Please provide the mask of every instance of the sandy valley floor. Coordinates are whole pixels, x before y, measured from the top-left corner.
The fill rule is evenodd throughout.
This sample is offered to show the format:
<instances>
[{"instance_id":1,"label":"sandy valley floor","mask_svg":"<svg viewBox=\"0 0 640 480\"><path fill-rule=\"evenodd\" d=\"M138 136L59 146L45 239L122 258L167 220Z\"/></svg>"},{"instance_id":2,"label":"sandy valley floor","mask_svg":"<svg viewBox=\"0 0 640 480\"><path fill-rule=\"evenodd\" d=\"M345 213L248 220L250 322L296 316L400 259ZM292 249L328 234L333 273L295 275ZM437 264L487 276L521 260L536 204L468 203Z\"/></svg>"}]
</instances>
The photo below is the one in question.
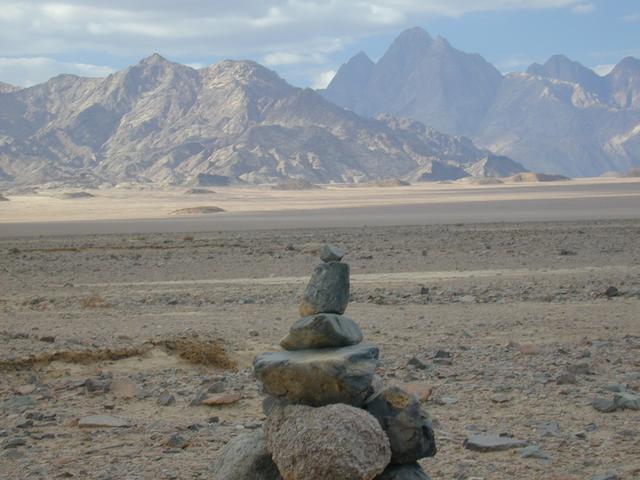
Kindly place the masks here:
<instances>
[{"instance_id":1,"label":"sandy valley floor","mask_svg":"<svg viewBox=\"0 0 640 480\"><path fill-rule=\"evenodd\" d=\"M353 295L347 314L362 325L366 339L381 344L381 374L386 382L406 385L421 395L436 424L439 454L422 463L433 479L588 479L612 470L625 480L640 478L640 411L600 413L589 404L595 396L612 396L605 386L624 383L631 392L640 388L640 219L584 222L308 229L187 234L108 235L0 239L0 478L211 479L211 465L219 448L243 430L257 428L262 420L261 397L250 371L251 358L258 352L274 349L296 317L297 299L317 259L318 248L328 240L346 248L352 269ZM540 446L549 459L521 458L519 451L477 454L462 447L465 437L478 432L510 434ZM80 429L78 419L97 413L127 420L128 428ZM228 406L190 406L201 392L206 396L238 393L241 399ZM557 377L568 371L576 372L575 382L560 384ZM609 298L602 292L614 285L620 295ZM435 360L438 349L450 353L450 359ZM172 406L159 404L169 395L176 399Z\"/></svg>"}]
</instances>

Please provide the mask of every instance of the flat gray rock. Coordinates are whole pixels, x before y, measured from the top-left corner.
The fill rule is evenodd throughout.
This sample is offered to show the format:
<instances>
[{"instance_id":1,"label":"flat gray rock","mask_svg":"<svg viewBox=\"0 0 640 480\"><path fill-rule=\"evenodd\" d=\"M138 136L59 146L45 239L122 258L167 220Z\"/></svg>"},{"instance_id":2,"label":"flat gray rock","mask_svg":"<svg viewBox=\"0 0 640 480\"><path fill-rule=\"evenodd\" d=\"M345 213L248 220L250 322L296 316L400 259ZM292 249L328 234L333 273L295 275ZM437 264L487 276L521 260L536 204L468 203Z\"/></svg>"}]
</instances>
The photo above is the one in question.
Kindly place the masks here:
<instances>
[{"instance_id":1,"label":"flat gray rock","mask_svg":"<svg viewBox=\"0 0 640 480\"><path fill-rule=\"evenodd\" d=\"M372 344L361 344L353 346L336 349L323 349L264 353L255 358L253 366L255 375L262 383L264 392L281 400L313 406L319 406L336 403L345 403L351 405L360 406L371 393L371 386L378 360L379 351L377 346Z\"/></svg>"},{"instance_id":2,"label":"flat gray rock","mask_svg":"<svg viewBox=\"0 0 640 480\"><path fill-rule=\"evenodd\" d=\"M336 348L355 345L361 342L363 338L362 331L354 321L347 317L340 315L322 313L300 319L293 324L288 335L281 341L280 345L287 350L295 350L325 348Z\"/></svg>"},{"instance_id":3,"label":"flat gray rock","mask_svg":"<svg viewBox=\"0 0 640 480\"><path fill-rule=\"evenodd\" d=\"M464 447L470 450L481 452L494 452L526 447L528 444L527 442L510 437L504 437L493 435L478 434L468 437L464 442Z\"/></svg>"},{"instance_id":4,"label":"flat gray rock","mask_svg":"<svg viewBox=\"0 0 640 480\"><path fill-rule=\"evenodd\" d=\"M361 409L342 404L333 404L324 407L316 408L299 405L291 405L273 411L264 424L268 447L273 455L273 459L285 480L371 480L381 473L389 463L391 454L388 439L375 418Z\"/></svg>"},{"instance_id":5,"label":"flat gray rock","mask_svg":"<svg viewBox=\"0 0 640 480\"><path fill-rule=\"evenodd\" d=\"M332 262L318 265L315 267L310 280L303 295L299 310L301 317L305 317L321 313L328 313L343 314L347 307L349 299L350 285L348 264L339 262Z\"/></svg>"},{"instance_id":6,"label":"flat gray rock","mask_svg":"<svg viewBox=\"0 0 640 480\"><path fill-rule=\"evenodd\" d=\"M83 428L118 428L131 426L128 420L117 417L110 416L106 415L94 415L81 418L78 423L78 427Z\"/></svg>"},{"instance_id":7,"label":"flat gray rock","mask_svg":"<svg viewBox=\"0 0 640 480\"><path fill-rule=\"evenodd\" d=\"M389 438L392 454L392 462L396 464L405 464L412 463L422 458L434 456L436 452L436 447L433 429L427 415L423 412L418 398L396 386L392 386L384 389L367 401L363 408L376 418Z\"/></svg>"},{"instance_id":8,"label":"flat gray rock","mask_svg":"<svg viewBox=\"0 0 640 480\"><path fill-rule=\"evenodd\" d=\"M596 397L590 404L597 410L604 413L609 413L614 412L617 408L613 400L608 399L600 397Z\"/></svg>"},{"instance_id":9,"label":"flat gray rock","mask_svg":"<svg viewBox=\"0 0 640 480\"><path fill-rule=\"evenodd\" d=\"M228 442L220 451L213 469L213 478L228 480L281 480L282 478L267 448L266 439L264 431L260 429L250 433L241 435Z\"/></svg>"},{"instance_id":10,"label":"flat gray rock","mask_svg":"<svg viewBox=\"0 0 640 480\"><path fill-rule=\"evenodd\" d=\"M613 402L616 408L619 409L640 410L640 395L637 395L626 392L619 392L614 394L614 398Z\"/></svg>"},{"instance_id":11,"label":"flat gray rock","mask_svg":"<svg viewBox=\"0 0 640 480\"><path fill-rule=\"evenodd\" d=\"M424 471L420 465L416 463L400 465L389 465L382 474L374 480L430 480L430 478Z\"/></svg>"},{"instance_id":12,"label":"flat gray rock","mask_svg":"<svg viewBox=\"0 0 640 480\"><path fill-rule=\"evenodd\" d=\"M322 261L327 263L332 262L337 262L341 261L346 254L343 250L336 246L332 244L326 244L323 248L320 254L320 257Z\"/></svg>"}]
</instances>

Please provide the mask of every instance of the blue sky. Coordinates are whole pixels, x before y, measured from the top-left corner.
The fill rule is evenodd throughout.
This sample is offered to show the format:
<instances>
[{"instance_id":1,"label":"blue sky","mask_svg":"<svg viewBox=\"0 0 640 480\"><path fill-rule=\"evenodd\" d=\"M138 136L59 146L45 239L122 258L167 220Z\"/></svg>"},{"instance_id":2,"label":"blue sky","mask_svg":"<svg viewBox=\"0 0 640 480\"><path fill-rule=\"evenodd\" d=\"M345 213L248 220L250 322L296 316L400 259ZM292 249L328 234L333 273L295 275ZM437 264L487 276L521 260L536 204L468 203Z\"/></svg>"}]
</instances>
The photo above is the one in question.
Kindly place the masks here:
<instances>
[{"instance_id":1,"label":"blue sky","mask_svg":"<svg viewBox=\"0 0 640 480\"><path fill-rule=\"evenodd\" d=\"M625 56L640 56L640 0L377 0L366 2L358 0L112 0L0 1L0 81L21 85L33 85L61 72L90 76L102 76L136 62L155 51L172 60L199 67L227 58L256 60L275 70L294 85L322 87L340 64L362 49L376 61L402 29L419 25L435 36L444 36L457 49L479 53L504 72L522 70L534 61L543 62L553 54L562 53L602 73Z\"/></svg>"}]
</instances>

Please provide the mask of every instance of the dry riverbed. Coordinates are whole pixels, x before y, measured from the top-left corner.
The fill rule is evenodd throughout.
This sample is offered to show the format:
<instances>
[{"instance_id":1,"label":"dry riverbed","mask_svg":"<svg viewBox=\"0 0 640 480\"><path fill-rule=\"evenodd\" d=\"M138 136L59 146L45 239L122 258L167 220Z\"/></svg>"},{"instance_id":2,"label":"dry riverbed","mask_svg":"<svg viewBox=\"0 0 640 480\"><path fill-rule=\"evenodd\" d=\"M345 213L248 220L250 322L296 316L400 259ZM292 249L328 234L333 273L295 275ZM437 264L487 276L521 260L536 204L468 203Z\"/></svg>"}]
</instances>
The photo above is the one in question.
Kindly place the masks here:
<instances>
[{"instance_id":1,"label":"dry riverbed","mask_svg":"<svg viewBox=\"0 0 640 480\"><path fill-rule=\"evenodd\" d=\"M583 480L614 471L622 480L640 478L640 411L627 410L602 413L590 404L595 397L611 398L616 387L638 395L640 375L640 220L588 222L348 228L185 234L108 235L1 239L0 249L0 478L209 479L217 451L231 438L262 423L261 396L249 367L254 354L274 348L296 317L297 301L324 242L332 241L346 248L352 269L352 301L346 313L360 324L367 340L381 345L380 372L386 383L404 385L420 394L435 423L439 453L422 464L433 479L530 479ZM507 434L540 447L536 458L523 458L521 450L481 453L463 448L465 438L478 433ZM100 429L92 425L119 421L123 426Z\"/></svg>"}]
</instances>

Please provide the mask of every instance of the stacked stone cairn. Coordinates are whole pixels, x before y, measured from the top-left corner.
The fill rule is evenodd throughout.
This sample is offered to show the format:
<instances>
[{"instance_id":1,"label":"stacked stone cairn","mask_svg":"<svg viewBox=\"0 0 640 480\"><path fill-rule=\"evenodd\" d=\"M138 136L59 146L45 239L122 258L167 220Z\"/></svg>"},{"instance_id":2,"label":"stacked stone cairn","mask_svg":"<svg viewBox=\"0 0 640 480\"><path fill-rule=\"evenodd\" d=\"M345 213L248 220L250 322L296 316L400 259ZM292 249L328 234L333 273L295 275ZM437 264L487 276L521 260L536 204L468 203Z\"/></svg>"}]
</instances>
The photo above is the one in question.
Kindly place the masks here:
<instances>
[{"instance_id":1,"label":"stacked stone cairn","mask_svg":"<svg viewBox=\"0 0 640 480\"><path fill-rule=\"evenodd\" d=\"M262 405L267 418L262 429L237 437L222 449L214 469L214 480L429 480L418 463L419 459L435 455L436 451L433 428L417 397L395 386L383 387L381 378L375 374L379 352L377 345L362 342L363 336L359 326L344 314L349 300L349 265L342 262L344 252L332 245L326 245L321 254L322 263L315 268L300 305L301 319L295 322L281 344L284 351L259 354L254 361L254 372L267 396Z\"/></svg>"}]
</instances>

